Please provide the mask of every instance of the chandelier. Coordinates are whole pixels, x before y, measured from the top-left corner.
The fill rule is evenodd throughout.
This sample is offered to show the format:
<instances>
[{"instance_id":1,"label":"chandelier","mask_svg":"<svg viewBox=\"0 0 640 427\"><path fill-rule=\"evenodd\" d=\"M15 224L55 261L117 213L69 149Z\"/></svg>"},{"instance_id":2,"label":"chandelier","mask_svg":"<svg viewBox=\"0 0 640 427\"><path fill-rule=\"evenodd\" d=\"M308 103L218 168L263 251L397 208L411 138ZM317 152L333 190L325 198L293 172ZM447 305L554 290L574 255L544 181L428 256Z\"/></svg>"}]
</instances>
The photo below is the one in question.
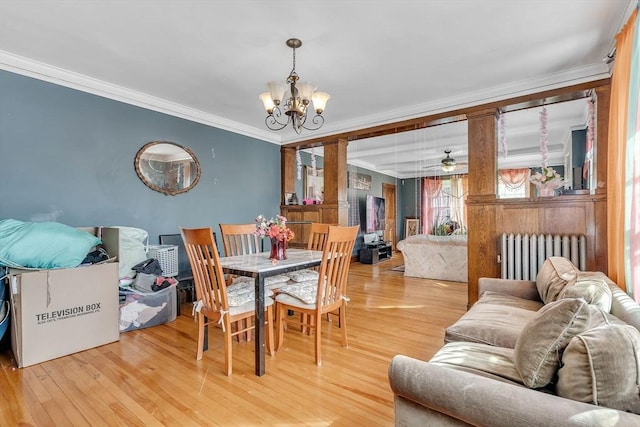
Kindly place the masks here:
<instances>
[{"instance_id":1,"label":"chandelier","mask_svg":"<svg viewBox=\"0 0 640 427\"><path fill-rule=\"evenodd\" d=\"M452 150L445 150L446 157L445 158L441 160L441 169L445 172L451 172L455 170L456 168L456 163L455 159L450 157L451 151Z\"/></svg>"},{"instance_id":2,"label":"chandelier","mask_svg":"<svg viewBox=\"0 0 640 427\"><path fill-rule=\"evenodd\" d=\"M299 82L299 77L295 69L295 50L303 45L300 39L293 38L286 41L287 46L293 49L293 67L285 82L273 81L266 83L269 91L261 94L260 96L267 114L265 121L266 126L272 130L281 130L291 124L296 133L300 134L303 128L309 130L318 130L324 123L323 112L330 95L326 93L315 91L316 87L308 82ZM315 116L308 118L308 111L315 112Z\"/></svg>"}]
</instances>

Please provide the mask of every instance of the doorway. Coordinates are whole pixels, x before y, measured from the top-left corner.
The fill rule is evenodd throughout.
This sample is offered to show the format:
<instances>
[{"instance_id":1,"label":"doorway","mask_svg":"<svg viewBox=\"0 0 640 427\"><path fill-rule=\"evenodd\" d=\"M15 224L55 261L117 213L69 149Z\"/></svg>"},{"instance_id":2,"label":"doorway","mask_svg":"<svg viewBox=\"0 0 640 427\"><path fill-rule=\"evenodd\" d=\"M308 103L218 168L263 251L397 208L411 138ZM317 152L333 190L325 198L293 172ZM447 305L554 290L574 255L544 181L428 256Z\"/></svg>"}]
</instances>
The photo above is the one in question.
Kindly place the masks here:
<instances>
[{"instance_id":1,"label":"doorway","mask_svg":"<svg viewBox=\"0 0 640 427\"><path fill-rule=\"evenodd\" d=\"M382 183L382 196L385 200L385 221L384 240L391 243L393 252L396 250L397 237L396 226L396 185L392 184Z\"/></svg>"}]
</instances>

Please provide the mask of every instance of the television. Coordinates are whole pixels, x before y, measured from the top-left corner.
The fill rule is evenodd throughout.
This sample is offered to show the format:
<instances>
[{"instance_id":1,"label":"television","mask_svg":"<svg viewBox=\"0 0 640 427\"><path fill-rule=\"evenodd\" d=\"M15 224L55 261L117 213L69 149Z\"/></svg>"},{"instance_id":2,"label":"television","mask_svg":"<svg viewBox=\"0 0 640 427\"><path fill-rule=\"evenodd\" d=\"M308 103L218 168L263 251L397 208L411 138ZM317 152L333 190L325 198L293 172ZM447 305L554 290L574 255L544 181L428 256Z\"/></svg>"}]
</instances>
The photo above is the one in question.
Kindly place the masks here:
<instances>
[{"instance_id":1,"label":"television","mask_svg":"<svg viewBox=\"0 0 640 427\"><path fill-rule=\"evenodd\" d=\"M366 218L365 223L365 233L377 233L385 230L385 199L383 198L370 195L366 195L366 201L365 214Z\"/></svg>"}]
</instances>

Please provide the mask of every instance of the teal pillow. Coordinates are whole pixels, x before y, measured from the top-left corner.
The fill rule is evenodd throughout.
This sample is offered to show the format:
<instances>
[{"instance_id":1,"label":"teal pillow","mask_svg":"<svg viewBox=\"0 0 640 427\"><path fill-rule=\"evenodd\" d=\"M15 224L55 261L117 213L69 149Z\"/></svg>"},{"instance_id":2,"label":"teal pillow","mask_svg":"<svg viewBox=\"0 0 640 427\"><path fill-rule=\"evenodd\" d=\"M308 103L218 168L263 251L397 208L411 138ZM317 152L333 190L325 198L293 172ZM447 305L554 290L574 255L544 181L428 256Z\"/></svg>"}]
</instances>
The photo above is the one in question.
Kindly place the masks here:
<instances>
[{"instance_id":1,"label":"teal pillow","mask_svg":"<svg viewBox=\"0 0 640 427\"><path fill-rule=\"evenodd\" d=\"M17 268L52 269L78 267L93 247L101 243L100 239L87 232L56 222L24 222L13 219L0 220L0 265Z\"/></svg>"}]
</instances>

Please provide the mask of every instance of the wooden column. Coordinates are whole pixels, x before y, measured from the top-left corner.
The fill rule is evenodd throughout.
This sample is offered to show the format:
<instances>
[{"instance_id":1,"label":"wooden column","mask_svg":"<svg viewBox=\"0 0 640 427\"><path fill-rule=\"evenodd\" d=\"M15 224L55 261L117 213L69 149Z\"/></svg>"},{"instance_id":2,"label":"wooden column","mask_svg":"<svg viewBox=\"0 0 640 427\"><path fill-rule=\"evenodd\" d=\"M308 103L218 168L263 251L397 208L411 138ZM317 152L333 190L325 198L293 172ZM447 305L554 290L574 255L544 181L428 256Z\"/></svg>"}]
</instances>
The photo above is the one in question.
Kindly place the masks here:
<instances>
[{"instance_id":1,"label":"wooden column","mask_svg":"<svg viewBox=\"0 0 640 427\"><path fill-rule=\"evenodd\" d=\"M495 220L495 208L493 204L486 202L492 202L496 200L497 180L497 112L495 108L468 113L469 191L467 199L468 225L468 307L477 301L478 281L479 277L498 277L496 229Z\"/></svg>"},{"instance_id":2,"label":"wooden column","mask_svg":"<svg viewBox=\"0 0 640 427\"><path fill-rule=\"evenodd\" d=\"M324 143L324 199L323 201L324 209L323 221L348 226L347 178L347 150L348 142L346 138L340 138L336 140Z\"/></svg>"},{"instance_id":3,"label":"wooden column","mask_svg":"<svg viewBox=\"0 0 640 427\"><path fill-rule=\"evenodd\" d=\"M282 197L280 210L282 215L292 222L291 227L295 234L295 238L289 242L289 247L306 247L311 222L318 222L348 226L347 175L347 149L348 141L346 137L323 142L324 152L324 186L323 203L316 205L284 205L284 193L289 193L295 191L295 146L281 147L281 181ZM302 200L302 195L298 195L299 200Z\"/></svg>"},{"instance_id":4,"label":"wooden column","mask_svg":"<svg viewBox=\"0 0 640 427\"><path fill-rule=\"evenodd\" d=\"M595 90L597 96L596 109L596 129L594 153L594 173L595 177L594 182L596 194L606 194L607 188L607 175L608 155L607 151L608 145L609 118L610 102L610 85L597 87Z\"/></svg>"},{"instance_id":5,"label":"wooden column","mask_svg":"<svg viewBox=\"0 0 640 427\"><path fill-rule=\"evenodd\" d=\"M296 152L296 148L286 147L282 146L281 149L281 199L280 204L282 205L286 204L284 197L285 193L291 193L295 192L296 177L295 173L296 171L296 161L295 156ZM298 199L302 200L302 195L298 195Z\"/></svg>"},{"instance_id":6,"label":"wooden column","mask_svg":"<svg viewBox=\"0 0 640 427\"><path fill-rule=\"evenodd\" d=\"M608 253L607 208L607 197L608 151L608 142L611 82L606 85L600 86L595 89L597 97L596 124L596 135L594 159L593 163L594 167L595 183L595 194L603 196L603 200L596 204L595 220L592 225L596 251L599 255L596 260L595 270L608 273Z\"/></svg>"}]
</instances>

